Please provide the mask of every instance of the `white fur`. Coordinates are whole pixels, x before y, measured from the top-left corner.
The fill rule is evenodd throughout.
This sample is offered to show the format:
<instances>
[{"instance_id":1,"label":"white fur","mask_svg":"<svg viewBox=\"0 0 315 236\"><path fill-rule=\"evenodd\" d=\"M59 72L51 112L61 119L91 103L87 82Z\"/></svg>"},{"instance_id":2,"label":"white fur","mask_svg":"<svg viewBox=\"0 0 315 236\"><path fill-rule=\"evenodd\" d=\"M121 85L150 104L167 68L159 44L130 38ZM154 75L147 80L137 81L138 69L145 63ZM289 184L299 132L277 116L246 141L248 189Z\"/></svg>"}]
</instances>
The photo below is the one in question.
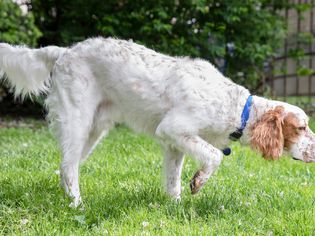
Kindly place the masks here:
<instances>
[{"instance_id":1,"label":"white fur","mask_svg":"<svg viewBox=\"0 0 315 236\"><path fill-rule=\"evenodd\" d=\"M47 91L51 71L54 64L59 55L63 53L66 49L53 46L42 48L44 49L30 49L26 47L12 47L8 44L0 43L0 62L2 74L0 70L0 79L5 71L5 73L10 79L12 86L14 86L16 94L24 96L30 94L39 95L39 93Z\"/></svg>"},{"instance_id":2,"label":"white fur","mask_svg":"<svg viewBox=\"0 0 315 236\"><path fill-rule=\"evenodd\" d=\"M78 177L79 163L86 159L100 139L107 134L114 123L125 123L137 131L147 133L159 139L165 151L166 192L175 198L179 198L181 191L180 178L183 161L183 153L192 155L200 164L200 175L193 179L202 186L221 163L223 156L220 150L228 145L230 133L240 126L242 109L250 92L226 78L212 65L204 60L167 56L131 42L109 38L93 38L77 44L70 48L48 47L40 49L30 49L23 47L12 47L6 44L0 44L0 68L5 71L17 93L24 95L30 93L37 94L45 90L48 94L46 102L49 112L48 117L51 121L61 146L63 157L61 165L62 182L67 192L74 198L73 205L77 206L81 202ZM260 109L249 120L250 125L270 106L275 106L269 101L254 96L255 109ZM242 141L247 142L249 138L247 127ZM285 104L286 108L297 109Z\"/></svg>"}]
</instances>

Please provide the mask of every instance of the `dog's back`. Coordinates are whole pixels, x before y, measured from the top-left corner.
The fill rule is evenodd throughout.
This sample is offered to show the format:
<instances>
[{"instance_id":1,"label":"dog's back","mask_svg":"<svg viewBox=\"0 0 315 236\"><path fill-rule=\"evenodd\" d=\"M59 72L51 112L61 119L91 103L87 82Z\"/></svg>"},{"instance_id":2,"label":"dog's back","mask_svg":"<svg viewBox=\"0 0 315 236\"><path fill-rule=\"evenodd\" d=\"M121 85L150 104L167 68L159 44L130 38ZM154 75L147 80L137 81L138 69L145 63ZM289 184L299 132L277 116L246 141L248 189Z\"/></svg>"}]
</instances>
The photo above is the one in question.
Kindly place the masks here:
<instances>
[{"instance_id":1,"label":"dog's back","mask_svg":"<svg viewBox=\"0 0 315 236\"><path fill-rule=\"evenodd\" d=\"M154 133L157 125L166 113L177 107L182 112L190 113L195 110L202 110L210 104L217 101L221 104L227 101L224 97L238 95L239 91L247 91L241 88L225 77L213 66L209 63L200 59L193 59L185 57L173 57L162 54L130 41L99 37L86 40L68 48L63 48L51 46L39 49L31 49L24 47L13 47L7 44L0 44L0 68L5 72L17 95L36 94L46 92L54 94L57 86L59 90L63 89L67 93L76 97L84 91L92 91L93 97L92 103L100 103L104 101L110 101L114 118L118 122L124 122L138 130ZM221 111L221 107L213 105L210 112L214 116Z\"/></svg>"}]
</instances>

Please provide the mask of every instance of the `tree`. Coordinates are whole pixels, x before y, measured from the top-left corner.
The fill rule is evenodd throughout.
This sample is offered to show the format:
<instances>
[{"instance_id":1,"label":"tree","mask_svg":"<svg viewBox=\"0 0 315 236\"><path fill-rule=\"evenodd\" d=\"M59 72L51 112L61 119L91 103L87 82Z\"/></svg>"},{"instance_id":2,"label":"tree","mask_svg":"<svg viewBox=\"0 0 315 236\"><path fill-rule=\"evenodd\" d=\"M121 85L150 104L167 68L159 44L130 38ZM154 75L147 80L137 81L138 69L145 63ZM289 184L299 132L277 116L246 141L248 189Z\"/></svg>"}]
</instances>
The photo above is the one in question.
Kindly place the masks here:
<instances>
[{"instance_id":1,"label":"tree","mask_svg":"<svg viewBox=\"0 0 315 236\"><path fill-rule=\"evenodd\" d=\"M18 4L13 2L10 0L0 0L0 40L8 43L17 44L25 44L31 46L37 46L37 40L41 35L39 30L34 23L34 19L33 14L29 12L24 14Z\"/></svg>"},{"instance_id":2,"label":"tree","mask_svg":"<svg viewBox=\"0 0 315 236\"><path fill-rule=\"evenodd\" d=\"M173 1L165 0L148 1L144 0L108 0L104 1L94 0L87 1L81 0L33 0L31 7L35 16L36 22L44 34L40 41L42 45L51 44L68 45L91 36L101 35L106 36L112 36L127 39L132 39L147 46L171 55L177 55L206 58L221 68L223 58L225 62L225 72L230 78L251 88L257 85L263 72L264 64L275 52L285 34L285 28L281 17L275 13L288 5L286 0L273 1L269 0L198 0L177 0ZM234 46L234 50L228 53L227 44Z\"/></svg>"},{"instance_id":3,"label":"tree","mask_svg":"<svg viewBox=\"0 0 315 236\"><path fill-rule=\"evenodd\" d=\"M5 42L13 44L24 44L30 46L37 46L37 39L41 36L41 32L39 30L35 25L33 16L31 12L23 13L19 5L10 0L0 0L0 42ZM23 108L16 102L12 107L13 98L8 91L7 87L4 81L0 79L0 100L1 104L0 109L0 114L2 115L10 113L16 113L16 110ZM18 113L29 114L35 110L33 108L31 112L26 111L35 106L28 101L24 107L23 105L24 110ZM38 115L39 108L35 108Z\"/></svg>"}]
</instances>

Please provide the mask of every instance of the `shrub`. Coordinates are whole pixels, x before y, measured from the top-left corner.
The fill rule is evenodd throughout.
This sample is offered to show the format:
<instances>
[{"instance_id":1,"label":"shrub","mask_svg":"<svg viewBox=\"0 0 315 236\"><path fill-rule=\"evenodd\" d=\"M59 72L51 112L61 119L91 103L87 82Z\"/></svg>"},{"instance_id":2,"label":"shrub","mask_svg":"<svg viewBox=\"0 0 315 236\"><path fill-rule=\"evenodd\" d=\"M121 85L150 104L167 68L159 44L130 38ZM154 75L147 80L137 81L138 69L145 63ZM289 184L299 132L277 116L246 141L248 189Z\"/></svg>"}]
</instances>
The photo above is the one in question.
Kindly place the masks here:
<instances>
[{"instance_id":1,"label":"shrub","mask_svg":"<svg viewBox=\"0 0 315 236\"><path fill-rule=\"evenodd\" d=\"M28 12L23 13L19 5L10 0L0 0L0 42L5 42L15 44L23 44L31 46L37 46L37 39L41 36L41 32L39 30L35 25L34 20L32 13ZM7 110L6 107L11 107L12 98L8 98L7 86L5 86L3 81L0 77L0 102L4 100L4 103L0 106L5 110L5 114Z\"/></svg>"},{"instance_id":2,"label":"shrub","mask_svg":"<svg viewBox=\"0 0 315 236\"><path fill-rule=\"evenodd\" d=\"M80 0L69 1L63 0L58 1L48 0L33 0L32 5L37 23L45 34L40 43L45 44L53 44L68 45L76 41L80 41L87 37L96 35L111 36L127 39L132 39L147 46L171 55L180 55L205 58L220 67L224 66L222 61L226 61L225 72L232 79L251 88L255 87L258 83L264 70L264 64L275 52L285 34L285 28L281 17L276 13L287 5L287 0L272 1L268 0L249 0L245 1L239 0L177 0L173 1L159 0L155 1L139 0L110 0L104 1L92 0L88 1ZM228 54L227 44L235 49Z\"/></svg>"},{"instance_id":3,"label":"shrub","mask_svg":"<svg viewBox=\"0 0 315 236\"><path fill-rule=\"evenodd\" d=\"M31 46L37 46L37 40L41 35L39 29L35 26L34 22L34 18L32 13L23 13L19 5L15 3L10 0L2 0L0 3L0 40L8 43L17 44L25 44Z\"/></svg>"}]
</instances>

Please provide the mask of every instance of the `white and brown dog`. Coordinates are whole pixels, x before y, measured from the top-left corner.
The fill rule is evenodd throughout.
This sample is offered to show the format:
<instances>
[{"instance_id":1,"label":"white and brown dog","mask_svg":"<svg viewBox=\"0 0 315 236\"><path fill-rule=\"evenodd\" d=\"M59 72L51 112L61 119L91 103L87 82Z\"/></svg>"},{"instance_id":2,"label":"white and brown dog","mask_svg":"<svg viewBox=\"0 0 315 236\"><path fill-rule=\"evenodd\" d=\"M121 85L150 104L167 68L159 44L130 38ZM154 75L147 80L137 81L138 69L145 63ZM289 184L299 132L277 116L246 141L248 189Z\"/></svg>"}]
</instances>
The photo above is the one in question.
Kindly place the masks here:
<instances>
[{"instance_id":1,"label":"white and brown dog","mask_svg":"<svg viewBox=\"0 0 315 236\"><path fill-rule=\"evenodd\" d=\"M15 94L24 96L30 94L38 95L42 92L49 94L46 100L49 113L48 117L54 129L62 150L61 177L64 188L73 199L72 205L77 206L81 201L78 177L80 163L87 158L101 138L105 136L115 123L123 122L135 130L153 135L160 141L165 152L165 168L166 190L168 194L176 199L180 198L181 190L180 182L184 153L193 156L201 165L190 184L192 193L196 194L221 163L223 156L222 149L226 148L231 138L240 138L241 143L250 143L252 147L260 151L265 158L278 159L285 150L289 151L294 159L310 162L315 162L315 135L308 126L308 117L300 108L281 102L269 100L255 96L251 97L248 90L234 83L223 75L211 64L203 60L169 56L161 54L132 42L110 38L92 38L68 48L63 48L52 46L39 49L30 49L26 47L15 47L4 43L0 43L0 68L15 89Z\"/></svg>"}]
</instances>

